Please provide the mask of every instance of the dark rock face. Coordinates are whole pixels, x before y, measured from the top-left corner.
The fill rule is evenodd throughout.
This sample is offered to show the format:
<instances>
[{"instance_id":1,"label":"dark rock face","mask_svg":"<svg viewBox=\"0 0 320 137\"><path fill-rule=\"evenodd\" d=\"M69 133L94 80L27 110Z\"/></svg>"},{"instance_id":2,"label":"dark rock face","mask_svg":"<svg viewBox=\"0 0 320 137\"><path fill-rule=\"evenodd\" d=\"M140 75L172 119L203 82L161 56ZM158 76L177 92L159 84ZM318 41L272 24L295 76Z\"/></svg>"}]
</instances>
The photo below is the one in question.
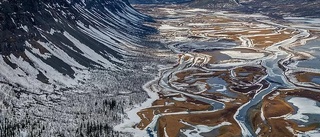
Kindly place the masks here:
<instances>
[{"instance_id":1,"label":"dark rock face","mask_svg":"<svg viewBox=\"0 0 320 137\"><path fill-rule=\"evenodd\" d=\"M5 55L7 55L16 52L22 51L26 48L23 45L25 40L40 39L39 29L44 31L48 31L52 28L63 30L67 29L65 24L69 24L70 26L77 25L76 22L80 20L82 21L88 26L91 22L80 14L79 8L88 10L93 11L100 16L105 18L107 23L114 23L111 17L110 19L111 14L118 16L126 22L132 27L129 32L132 35L144 35L147 31L141 31L144 29L149 29L151 28L142 27L140 23L136 23L142 19L149 20L151 19L142 16L137 13L129 13L138 18L130 19L117 14L118 13L123 13L130 12L124 7L129 7L128 2L124 2L120 0L111 0L107 1L103 0L88 0L84 3L79 0L73 0L69 2L65 0L33 0L29 1L19 0L1 1L0 14L0 32L1 30L0 37L1 45L0 52ZM120 30L124 30L126 26L120 26L120 24L114 25L112 29ZM104 8L108 8L107 12ZM59 19L59 22L54 20ZM27 31L22 28L27 28ZM110 15L107 15L109 11Z\"/></svg>"},{"instance_id":2,"label":"dark rock face","mask_svg":"<svg viewBox=\"0 0 320 137\"><path fill-rule=\"evenodd\" d=\"M30 59L31 56L35 56L58 71L62 74L74 78L75 70L70 67L73 65L67 62L62 58L72 58L72 62L77 63L84 67L95 68L105 68L109 66L100 59L102 58L109 61L113 64L119 64L125 55L118 49L121 44L133 42L139 42L145 35L156 32L155 29L141 25L145 21L153 21L150 17L141 14L134 10L127 1L123 0L44 0L32 0L28 1L22 0L11 0L9 1L3 0L0 5L0 53L4 58L8 57L7 64L15 62L8 56L13 55L17 58L21 57L36 69L42 69L34 66L35 60ZM89 56L94 57L88 53L84 53L89 50L95 53L98 58L90 58ZM46 78L45 70L40 73ZM60 49L59 54L54 52ZM67 57L61 57L62 53ZM47 55L51 56L45 57Z\"/></svg>"}]
</instances>

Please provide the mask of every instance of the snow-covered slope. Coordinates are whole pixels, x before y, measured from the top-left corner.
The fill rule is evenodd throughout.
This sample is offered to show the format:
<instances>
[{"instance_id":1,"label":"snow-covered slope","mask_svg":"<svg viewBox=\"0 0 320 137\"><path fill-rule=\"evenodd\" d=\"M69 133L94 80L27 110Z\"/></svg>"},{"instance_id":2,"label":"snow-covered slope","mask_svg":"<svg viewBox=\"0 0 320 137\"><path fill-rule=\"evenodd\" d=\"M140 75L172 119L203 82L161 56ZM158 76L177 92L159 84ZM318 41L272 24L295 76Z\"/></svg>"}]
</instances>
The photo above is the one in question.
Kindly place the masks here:
<instances>
[{"instance_id":1,"label":"snow-covered slope","mask_svg":"<svg viewBox=\"0 0 320 137\"><path fill-rule=\"evenodd\" d=\"M123 64L123 59L132 54L125 49L127 45L131 45L140 41L142 37L156 30L142 25L143 21L152 21L149 17L141 14L134 10L127 1L119 0L32 0L28 1L22 0L2 0L0 7L0 40L1 44L0 53L2 56L0 58L0 82L9 83L15 86L25 88L29 90L36 89L50 90L65 87L72 87L84 80L87 70L92 68L103 69L116 69Z\"/></svg>"},{"instance_id":2,"label":"snow-covered slope","mask_svg":"<svg viewBox=\"0 0 320 137\"><path fill-rule=\"evenodd\" d=\"M152 71L155 65L151 58L141 57L140 49L145 51L146 35L156 33L156 29L142 25L147 21L153 21L150 17L143 15L132 8L127 0L0 0L0 137L27 137L31 136L44 137L117 136L122 133L112 131L112 126L121 121L126 107L143 101L147 96L141 88L146 81L152 78L151 71L142 71L147 67Z\"/></svg>"}]
</instances>

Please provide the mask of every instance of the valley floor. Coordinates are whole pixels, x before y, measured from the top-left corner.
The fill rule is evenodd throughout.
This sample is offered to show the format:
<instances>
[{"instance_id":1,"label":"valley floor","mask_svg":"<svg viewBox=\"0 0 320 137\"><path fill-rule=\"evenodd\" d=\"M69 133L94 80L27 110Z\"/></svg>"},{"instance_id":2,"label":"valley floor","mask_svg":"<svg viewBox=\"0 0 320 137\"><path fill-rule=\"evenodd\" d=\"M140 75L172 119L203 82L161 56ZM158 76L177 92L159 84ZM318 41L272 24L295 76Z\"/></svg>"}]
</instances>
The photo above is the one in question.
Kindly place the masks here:
<instances>
[{"instance_id":1,"label":"valley floor","mask_svg":"<svg viewBox=\"0 0 320 137\"><path fill-rule=\"evenodd\" d=\"M320 136L320 67L319 62L320 28L318 19L289 17L282 20L278 20L259 14L246 14L218 11L211 11L203 9L192 9L175 5L166 6L144 5L136 5L135 8L155 18L157 23L147 24L158 28L159 34L150 36L151 40L164 42L167 49L157 51L152 54L158 57L176 57L176 63L160 67L158 78L147 83L144 87L150 98L145 102L127 111L128 117L123 123L115 127L117 131L131 132L136 136L159 136L163 137L186 136L291 136Z\"/></svg>"}]
</instances>

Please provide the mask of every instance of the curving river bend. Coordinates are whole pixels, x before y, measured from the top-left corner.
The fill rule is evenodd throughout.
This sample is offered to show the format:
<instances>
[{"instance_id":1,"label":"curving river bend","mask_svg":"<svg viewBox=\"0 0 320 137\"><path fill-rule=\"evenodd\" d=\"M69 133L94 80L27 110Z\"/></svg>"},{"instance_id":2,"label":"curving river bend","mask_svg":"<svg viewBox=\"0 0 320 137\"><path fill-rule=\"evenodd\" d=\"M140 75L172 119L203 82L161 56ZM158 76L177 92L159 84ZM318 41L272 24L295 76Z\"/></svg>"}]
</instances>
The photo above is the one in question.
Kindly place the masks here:
<instances>
[{"instance_id":1,"label":"curving river bend","mask_svg":"<svg viewBox=\"0 0 320 137\"><path fill-rule=\"evenodd\" d=\"M158 78L148 83L145 87L151 97L152 101L135 111L141 119L139 124L134 128L143 131L134 134L141 137L141 133L150 136L211 136L228 135L224 130L232 131L229 135L253 136L264 135L272 135L278 132L273 130L274 126L273 119L280 119L291 126L282 126L289 132L282 132L288 135L313 135L319 131L317 127L301 132L294 122L302 119L291 119L291 115L296 115L298 107L288 102L291 98L299 96L320 102L320 99L301 94L300 90L309 90L304 92L318 96L319 92L317 88L319 83L309 82L307 78L300 78L294 73L309 69L297 66L301 61L309 58L310 54L295 51L295 47L305 45L308 40L316 39L317 35L304 28L297 28L289 23L280 24L272 21L269 17L258 15L233 14L225 12L215 12L199 9L184 9L180 7L158 7L151 11L141 7L142 11L158 18L158 22L153 25L159 28L160 34L154 37L165 43L170 51L167 56L176 56L178 61L175 65L162 68ZM272 101L275 97L280 102L270 114L266 109L274 104L268 104L268 99ZM285 109L289 107L289 112L283 115L278 113L276 109ZM308 112L316 117L320 117L316 112ZM255 113L253 109L261 109ZM305 71L306 75L311 72ZM269 131L263 129L270 129Z\"/></svg>"}]
</instances>

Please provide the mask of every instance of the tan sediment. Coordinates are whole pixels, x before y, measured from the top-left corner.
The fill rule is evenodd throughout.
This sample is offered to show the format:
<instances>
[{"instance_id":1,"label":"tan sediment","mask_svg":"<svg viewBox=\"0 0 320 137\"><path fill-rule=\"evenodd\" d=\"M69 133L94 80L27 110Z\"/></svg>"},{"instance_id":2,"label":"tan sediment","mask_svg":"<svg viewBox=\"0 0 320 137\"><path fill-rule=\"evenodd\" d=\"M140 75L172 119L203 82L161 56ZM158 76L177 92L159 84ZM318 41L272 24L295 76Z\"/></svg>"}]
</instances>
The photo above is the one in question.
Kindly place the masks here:
<instances>
[{"instance_id":1,"label":"tan sediment","mask_svg":"<svg viewBox=\"0 0 320 137\"><path fill-rule=\"evenodd\" d=\"M221 31L224 29L220 26L211 26L207 27L204 28L202 27L191 28L191 31L194 33L200 34L205 32L203 31L207 32L205 31ZM208 37L210 34L209 32Z\"/></svg>"},{"instance_id":2,"label":"tan sediment","mask_svg":"<svg viewBox=\"0 0 320 137\"><path fill-rule=\"evenodd\" d=\"M190 124L195 125L201 125L214 126L219 124L222 122L226 121L231 123L232 125L228 126L224 126L218 129L219 131L219 136L227 137L228 136L240 136L241 132L241 131L237 123L234 121L233 116L241 104L243 104L249 100L248 96L240 95L233 101L224 103L226 105L225 109L217 111L218 112L196 114L180 115L174 115L164 116L160 118L159 119L159 125L158 130L159 136L163 136L164 135L164 131L166 128L166 133L170 136L175 136L179 135L181 129L189 127L185 125L180 122L182 120ZM185 76L191 76L189 75L198 76L203 76L204 74L200 73L196 73L194 74L190 72L188 73L182 73L184 74L180 76L182 80ZM222 74L229 73L227 72L216 72L204 76L204 78L208 76L218 76Z\"/></svg>"},{"instance_id":3,"label":"tan sediment","mask_svg":"<svg viewBox=\"0 0 320 137\"><path fill-rule=\"evenodd\" d=\"M311 30L309 31L312 35L317 36L319 37L320 35L320 30Z\"/></svg>"},{"instance_id":4,"label":"tan sediment","mask_svg":"<svg viewBox=\"0 0 320 137\"><path fill-rule=\"evenodd\" d=\"M259 36L249 37L249 39L251 39L254 45L254 47L258 48L263 49L274 44L290 38L294 35L296 35L292 32L294 31L286 30L284 30L280 31L280 34L269 35L263 36ZM285 33L286 32L288 33ZM269 41L271 42L268 42Z\"/></svg>"},{"instance_id":5,"label":"tan sediment","mask_svg":"<svg viewBox=\"0 0 320 137\"><path fill-rule=\"evenodd\" d=\"M297 80L300 82L311 82L313 76L314 77L315 76L320 77L320 73L305 72L298 72L293 75L295 75Z\"/></svg>"},{"instance_id":6,"label":"tan sediment","mask_svg":"<svg viewBox=\"0 0 320 137\"><path fill-rule=\"evenodd\" d=\"M257 30L249 28L243 28L248 30L240 31L233 31L223 32L213 33L216 35L222 35L235 36L240 37L238 36L253 35L270 34L274 33L274 29L255 29Z\"/></svg>"},{"instance_id":7,"label":"tan sediment","mask_svg":"<svg viewBox=\"0 0 320 137\"><path fill-rule=\"evenodd\" d=\"M222 110L216 112L212 112L197 114L178 114L161 116L158 120L158 132L159 136L163 136L165 132L170 136L177 136L182 128L188 128L188 126L181 123L181 120L190 124L195 125L201 125L214 126L222 122L226 121L231 123L232 125L228 126L224 126L218 129L221 136L239 136L241 132L238 124L234 121L233 116L240 105L248 101L250 97L243 95L239 93L235 93L239 96L230 102L225 102L226 107ZM204 111L210 109L210 105L188 98L187 101L176 101L172 100L172 97L181 97L180 93L179 95L172 95L170 96L160 95L160 99L154 101L153 106L149 108L145 109L138 113L138 114L142 120L138 127L143 130L150 122L154 115L152 114L164 114L172 112L187 112ZM225 71L207 72L196 69L192 69L190 70L182 71L175 73L176 79L170 82L186 83L186 77L190 77L199 78L199 80L195 80L203 82L212 77L220 77L225 80L231 85L230 77L230 71ZM257 67L244 66L235 69L236 73L246 72L250 72L254 75L265 75L264 69ZM198 95L213 99L217 99L227 97L223 95L218 93L208 93L206 92ZM167 104L173 104L169 106L163 106L157 107L160 105L164 105ZM251 81L257 78L252 76ZM144 118L142 114L146 114L144 115L148 118ZM195 83L193 82L188 84Z\"/></svg>"},{"instance_id":8,"label":"tan sediment","mask_svg":"<svg viewBox=\"0 0 320 137\"><path fill-rule=\"evenodd\" d=\"M196 70L192 70L188 71L181 71L175 74L178 78L176 81L173 82L177 82L182 83L185 79L185 77L192 75L190 74L201 73L206 73L204 71Z\"/></svg>"},{"instance_id":9,"label":"tan sediment","mask_svg":"<svg viewBox=\"0 0 320 137\"><path fill-rule=\"evenodd\" d=\"M261 129L260 133L264 133L269 131L269 126L267 126L261 118L261 106L259 107L254 109L250 111L249 116L249 117L251 121L252 127L254 130L255 131L259 128Z\"/></svg>"},{"instance_id":10,"label":"tan sediment","mask_svg":"<svg viewBox=\"0 0 320 137\"><path fill-rule=\"evenodd\" d=\"M307 90L302 90L297 89L293 90L281 91L284 93L280 95L284 96L282 97L289 96L295 96L308 98L318 101L320 101L320 93L318 92L311 91Z\"/></svg>"},{"instance_id":11,"label":"tan sediment","mask_svg":"<svg viewBox=\"0 0 320 137\"><path fill-rule=\"evenodd\" d=\"M318 123L311 124L304 127L299 127L298 124L291 120L284 119L287 114L292 114L294 113L294 109L289 103L285 101L285 98L289 96L296 96L309 98L315 100L320 101L320 93L307 90L291 89L292 90L284 89L286 90L279 89L268 95L263 99L261 107L262 107L263 112L264 116L266 119L266 123L261 121L263 120L260 117L260 112L256 111L252 113L250 113L254 116L250 117L250 118L255 131L259 126L261 129L260 133L257 135L262 136L292 136L298 132L296 131L305 132L313 130L314 130L318 127ZM288 128L288 127L293 129L293 134ZM274 95L277 93L279 95Z\"/></svg>"},{"instance_id":12,"label":"tan sediment","mask_svg":"<svg viewBox=\"0 0 320 137\"><path fill-rule=\"evenodd\" d=\"M183 21L185 24L190 23L208 23L212 24L217 23L225 23L238 22L238 21L227 17L212 15L206 14L202 14L204 15L193 16L192 18L188 18L188 17L184 19L183 20Z\"/></svg>"},{"instance_id":13,"label":"tan sediment","mask_svg":"<svg viewBox=\"0 0 320 137\"><path fill-rule=\"evenodd\" d=\"M137 113L140 118L141 118L141 122L137 125L138 128L143 129L147 127L153 119L155 115L160 114L170 113L177 112L198 111L202 111L209 110L211 109L211 105L201 102L197 102L193 99L188 97L184 97L188 99L185 101L177 101L172 98L175 97L181 97L181 95L176 95L172 96L161 96L161 98L153 102L152 107L146 108Z\"/></svg>"},{"instance_id":14,"label":"tan sediment","mask_svg":"<svg viewBox=\"0 0 320 137\"><path fill-rule=\"evenodd\" d=\"M242 95L239 95L234 101L228 102L225 103L225 109L214 112L210 112L198 114L189 114L173 115L163 116L159 118L159 125L158 130L159 136L164 136L164 129L166 129L167 134L171 137L171 136L175 136L179 135L181 129L188 128L188 126L183 124L180 122L181 120L190 124L195 125L200 125L215 126L223 122L229 122L232 124L227 126L223 126L218 129L219 133L219 137L241 136L241 132L240 128L236 122L233 118L234 115L238 108L243 104L249 100L246 96Z\"/></svg>"},{"instance_id":15,"label":"tan sediment","mask_svg":"<svg viewBox=\"0 0 320 137\"><path fill-rule=\"evenodd\" d=\"M190 17L185 17L169 22L160 21L153 25L158 27L162 24L183 28L183 30L160 30L159 38L164 39L169 41L178 37L182 37L186 38L199 36L200 40L223 39L229 39L238 43L243 42L239 38L246 38L251 41L255 49L261 50L232 49L235 50L243 50L248 53L257 52L262 52L267 47L296 35L294 30L285 29L279 30L274 26L258 28L258 25L264 24L259 22L248 22L241 20L232 19L225 17L213 16L208 14L203 16L197 15ZM226 106L224 110L220 110L216 112L212 112L197 114L179 114L160 116L157 123L159 136L164 136L165 132L170 136L178 136L181 129L190 128L187 126L180 122L182 121L195 125L201 125L214 126L225 121L232 123L232 126L224 126L218 129L221 136L240 136L241 133L240 128L233 118L234 114L239 107L250 100L252 97L239 90L234 92L239 96L230 102L225 102ZM254 130L261 128L260 136L294 136L286 127L291 127L295 130L304 131L308 131L314 129L316 125L308 125L302 128L292 121L281 118L274 118L288 114L293 113L293 108L283 99L288 96L297 96L320 99L320 95L309 92L291 91L281 91L281 94L272 99L268 99L272 94L265 97L259 107L254 111L250 112L250 118ZM174 74L176 80L170 81L179 84L184 84L186 90L197 91L196 87L188 86L187 84L191 85L197 82L204 82L211 77L221 77L226 81L228 86L236 85L239 81L248 85L255 83L256 80L266 75L265 69L258 67L240 67L233 70L236 74L236 78L231 78L229 71L215 72L207 72L196 70L181 71ZM138 127L143 130L150 122L155 114L165 114L171 112L178 112L201 111L210 109L210 105L195 100L177 101L172 100L172 96L168 96L160 95L160 99L152 103L153 107L147 108L138 113L142 120ZM204 54L212 56L208 64L213 64L218 62L219 52L213 51L211 52L200 52ZM226 96L218 93L211 93L204 92L198 96L201 96L217 100ZM311 74L299 74L298 79L303 82L309 82ZM189 60L191 56L185 56L179 55L180 60ZM163 10L156 9L152 12L158 12L165 17L166 15ZM261 118L261 107L266 118L266 124ZM210 25L194 25L188 26L189 23L205 23ZM197 79L193 82L187 82L187 77ZM238 75L245 72L249 75L242 77ZM143 113L148 118L143 118ZM207 84L206 89L210 89ZM174 9L177 7L170 7ZM151 12L149 14L155 14Z\"/></svg>"},{"instance_id":16,"label":"tan sediment","mask_svg":"<svg viewBox=\"0 0 320 137\"><path fill-rule=\"evenodd\" d=\"M250 99L246 96L241 94L233 101L229 102L225 102L226 107L222 110L216 112L212 112L197 114L178 114L161 116L158 120L158 132L159 136L164 136L165 131L169 136L177 136L180 132L180 130L184 128L188 128L188 126L181 123L180 121L183 120L183 121L193 125L201 125L214 126L226 121L231 123L232 125L228 126L224 126L218 129L220 136L238 136L242 133L238 125L233 118L233 116L241 104L243 104ZM153 106L168 104L175 102L176 105L171 107L165 106L167 107L154 107L146 109L149 111L147 114L153 113L160 114L158 113L165 114L163 110L168 110L172 109L171 113L172 112L184 112L193 111L208 110L209 108L208 104L202 103L198 101L188 98L187 102L178 102L174 101L169 97L176 97L181 95L166 96L160 95L161 99L158 100L153 103ZM224 74L230 75L228 71L214 72L205 72L194 70L184 72L180 72L176 74L181 80L176 80L182 82L186 76L192 76L204 78L208 78L214 76L218 76ZM151 122L147 120L143 120L142 125L146 125ZM146 128L142 127L140 123L140 128ZM219 98L217 97L209 97L212 98ZM244 69L250 69L249 67ZM253 72L256 69L252 69ZM180 109L174 109L178 107ZM141 119L143 117L140 115ZM152 115L149 117L153 117ZM188 110L185 109L188 108Z\"/></svg>"},{"instance_id":17,"label":"tan sediment","mask_svg":"<svg viewBox=\"0 0 320 137\"><path fill-rule=\"evenodd\" d=\"M166 126L166 131L169 136L176 136L180 133L180 129L187 128L187 125L185 125L180 122L181 120L190 124L195 125L200 125L215 126L223 122L229 122L233 125L225 126L224 126L219 129L220 133L219 132L220 136L240 136L241 132L240 128L236 123L233 118L233 114L235 113L237 107L232 107L234 108L227 108L223 110L217 112L207 113L198 114L178 115L174 115L164 116L159 119L159 125L158 129L159 133L159 136L163 136L164 130Z\"/></svg>"},{"instance_id":18,"label":"tan sediment","mask_svg":"<svg viewBox=\"0 0 320 137\"><path fill-rule=\"evenodd\" d=\"M268 53L265 53L265 52L253 49L245 48L233 48L235 49L222 50L206 51L200 53L207 55L211 56L210 57L210 59L208 63L209 64L215 64L227 61L234 62L236 61L231 57L230 57L227 55L220 52L225 51L235 51L243 53L262 53L266 55L268 55ZM227 56L223 59L219 58L219 56Z\"/></svg>"},{"instance_id":19,"label":"tan sediment","mask_svg":"<svg viewBox=\"0 0 320 137\"><path fill-rule=\"evenodd\" d=\"M285 115L289 113L293 113L294 109L286 102L281 98L278 96L272 100L268 99L264 99L263 101L262 108L264 112L264 116L269 118L270 117L277 117Z\"/></svg>"},{"instance_id":20,"label":"tan sediment","mask_svg":"<svg viewBox=\"0 0 320 137\"><path fill-rule=\"evenodd\" d=\"M261 132L260 135L267 136L279 136L283 137L287 136L290 137L295 135L286 127L290 127L295 131L293 131L296 135L297 131L304 132L312 130L315 130L317 128L317 124L314 124L308 125L305 127L297 127L299 126L295 123L291 121L283 119L284 118L275 118L273 119L268 119L268 124L271 125L271 132L269 131L265 132Z\"/></svg>"}]
</instances>

